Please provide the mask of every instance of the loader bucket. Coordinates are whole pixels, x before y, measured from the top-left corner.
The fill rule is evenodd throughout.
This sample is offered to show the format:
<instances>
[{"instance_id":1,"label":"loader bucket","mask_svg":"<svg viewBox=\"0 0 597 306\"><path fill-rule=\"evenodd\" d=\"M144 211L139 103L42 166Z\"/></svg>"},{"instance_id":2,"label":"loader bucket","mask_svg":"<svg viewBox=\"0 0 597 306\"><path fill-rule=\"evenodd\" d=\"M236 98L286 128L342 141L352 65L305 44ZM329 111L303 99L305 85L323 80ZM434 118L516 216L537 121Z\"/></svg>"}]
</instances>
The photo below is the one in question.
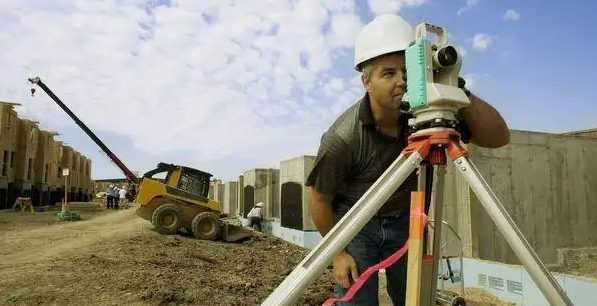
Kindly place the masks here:
<instances>
[{"instance_id":1,"label":"loader bucket","mask_svg":"<svg viewBox=\"0 0 597 306\"><path fill-rule=\"evenodd\" d=\"M230 242L235 242L247 238L252 237L252 233L249 229L239 226L234 225L224 222L222 222L221 238L225 241Z\"/></svg>"}]
</instances>

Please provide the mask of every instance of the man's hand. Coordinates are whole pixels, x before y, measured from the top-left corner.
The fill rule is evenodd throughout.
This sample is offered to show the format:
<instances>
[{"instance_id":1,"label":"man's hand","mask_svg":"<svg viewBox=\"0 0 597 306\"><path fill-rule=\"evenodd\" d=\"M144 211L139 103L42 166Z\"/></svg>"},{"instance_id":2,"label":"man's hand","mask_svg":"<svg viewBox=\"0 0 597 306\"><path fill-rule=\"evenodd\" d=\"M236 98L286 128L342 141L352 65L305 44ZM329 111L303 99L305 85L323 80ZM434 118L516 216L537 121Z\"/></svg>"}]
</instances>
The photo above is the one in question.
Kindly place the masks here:
<instances>
[{"instance_id":1,"label":"man's hand","mask_svg":"<svg viewBox=\"0 0 597 306\"><path fill-rule=\"evenodd\" d=\"M349 288L351 284L349 277L349 274L355 282L358 277L358 271L356 263L353 257L349 253L345 251L341 251L333 260L333 269L334 281L345 288Z\"/></svg>"}]
</instances>

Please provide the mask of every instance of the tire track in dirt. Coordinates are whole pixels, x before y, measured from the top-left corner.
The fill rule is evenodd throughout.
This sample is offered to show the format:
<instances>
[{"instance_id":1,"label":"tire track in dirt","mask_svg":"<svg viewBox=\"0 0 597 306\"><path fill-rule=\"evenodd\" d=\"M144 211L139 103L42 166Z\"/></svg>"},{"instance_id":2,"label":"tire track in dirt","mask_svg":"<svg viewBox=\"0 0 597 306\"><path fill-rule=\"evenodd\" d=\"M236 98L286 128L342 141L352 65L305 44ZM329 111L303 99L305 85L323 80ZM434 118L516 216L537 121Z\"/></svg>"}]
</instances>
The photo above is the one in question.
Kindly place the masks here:
<instances>
[{"instance_id":1,"label":"tire track in dirt","mask_svg":"<svg viewBox=\"0 0 597 306\"><path fill-rule=\"evenodd\" d=\"M133 236L152 227L149 223L135 215L133 210L120 210L88 220L69 222L38 228L0 232L0 240L2 244L0 251L0 266L14 266L19 264L34 263L54 258L66 254L76 252L93 244L108 240L116 235L120 237L127 236Z\"/></svg>"}]
</instances>

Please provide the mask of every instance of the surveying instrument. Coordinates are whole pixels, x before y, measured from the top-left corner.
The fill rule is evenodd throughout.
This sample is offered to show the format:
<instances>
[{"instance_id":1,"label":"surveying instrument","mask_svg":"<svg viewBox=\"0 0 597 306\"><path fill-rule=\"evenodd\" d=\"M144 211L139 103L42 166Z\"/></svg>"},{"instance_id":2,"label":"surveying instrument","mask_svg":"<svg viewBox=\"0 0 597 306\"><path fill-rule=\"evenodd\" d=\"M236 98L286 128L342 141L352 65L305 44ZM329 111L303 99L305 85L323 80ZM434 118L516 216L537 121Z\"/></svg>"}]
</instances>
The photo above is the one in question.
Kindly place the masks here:
<instances>
[{"instance_id":1,"label":"surveying instrument","mask_svg":"<svg viewBox=\"0 0 597 306\"><path fill-rule=\"evenodd\" d=\"M456 114L460 108L470 105L470 101L466 93L458 87L458 78L462 62L455 48L448 43L448 34L445 28L421 22L416 28L415 39L406 50L407 93L402 103L414 117L408 121L413 132L408 138L408 145L381 176L319 243L297 266L260 306L292 306L307 288L327 267L335 256L341 251L366 224L406 179L417 169L419 178L418 191L412 191L410 224L408 246L408 264L406 298L406 306L432 306L443 300L437 293L437 275L441 234L443 197L446 161L448 156L480 201L487 212L551 306L573 306L571 301L539 258L473 163L469 160L468 153L461 143L461 135L455 129L458 123ZM430 262L423 262L423 243L425 220L425 172L427 166L433 167L433 180L432 189L437 191L430 204L433 214L434 223ZM428 32L436 35L436 42L432 43L427 37Z\"/></svg>"}]
</instances>

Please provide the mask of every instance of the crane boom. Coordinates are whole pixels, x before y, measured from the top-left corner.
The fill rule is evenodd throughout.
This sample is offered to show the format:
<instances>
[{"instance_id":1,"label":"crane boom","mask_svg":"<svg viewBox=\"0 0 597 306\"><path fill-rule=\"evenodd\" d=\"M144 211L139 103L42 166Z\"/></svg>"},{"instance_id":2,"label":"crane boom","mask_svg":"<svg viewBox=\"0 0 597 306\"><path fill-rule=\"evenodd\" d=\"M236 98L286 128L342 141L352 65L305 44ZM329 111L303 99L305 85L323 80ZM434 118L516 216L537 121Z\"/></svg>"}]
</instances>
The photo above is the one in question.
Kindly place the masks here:
<instances>
[{"instance_id":1,"label":"crane boom","mask_svg":"<svg viewBox=\"0 0 597 306\"><path fill-rule=\"evenodd\" d=\"M35 77L28 79L30 83L37 85L57 103L83 130L109 157L123 172L125 176L130 183L138 184L138 179L131 170L127 168L124 164L103 142L80 120L58 97L43 83L39 77Z\"/></svg>"}]
</instances>

